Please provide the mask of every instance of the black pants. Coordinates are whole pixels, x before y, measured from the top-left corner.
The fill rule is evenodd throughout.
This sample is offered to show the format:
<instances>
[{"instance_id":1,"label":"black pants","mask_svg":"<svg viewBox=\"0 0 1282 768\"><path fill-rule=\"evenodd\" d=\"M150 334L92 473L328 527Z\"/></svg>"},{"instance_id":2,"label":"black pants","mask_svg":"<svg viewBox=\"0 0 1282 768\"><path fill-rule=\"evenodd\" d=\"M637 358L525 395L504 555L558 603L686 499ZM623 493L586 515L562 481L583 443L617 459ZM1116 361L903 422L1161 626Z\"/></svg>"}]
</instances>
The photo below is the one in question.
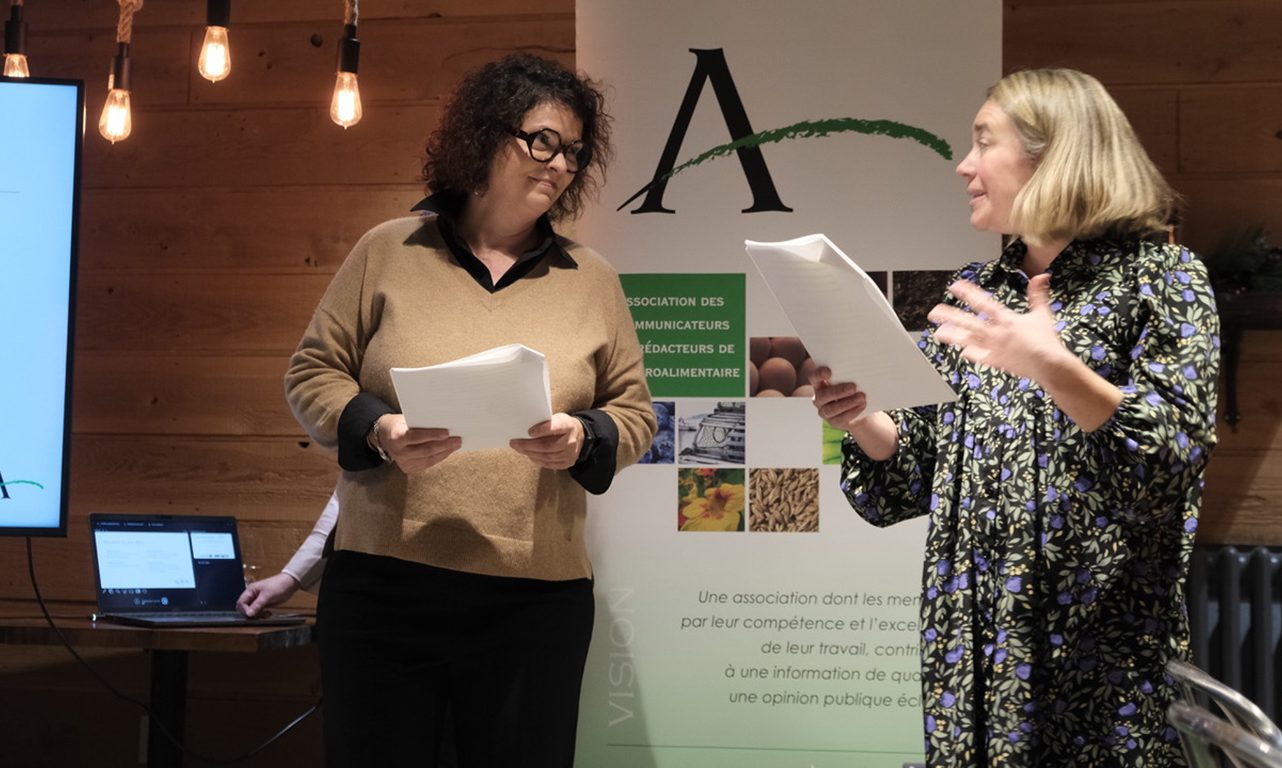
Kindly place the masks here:
<instances>
[{"instance_id":1,"label":"black pants","mask_svg":"<svg viewBox=\"0 0 1282 768\"><path fill-rule=\"evenodd\" d=\"M318 599L318 634L324 698L324 735L328 766L410 766L432 768L438 766L446 727L451 727L459 768L572 768L581 681L593 623L594 605L590 579L554 582L475 575L349 551L337 551L327 564Z\"/></svg>"}]
</instances>

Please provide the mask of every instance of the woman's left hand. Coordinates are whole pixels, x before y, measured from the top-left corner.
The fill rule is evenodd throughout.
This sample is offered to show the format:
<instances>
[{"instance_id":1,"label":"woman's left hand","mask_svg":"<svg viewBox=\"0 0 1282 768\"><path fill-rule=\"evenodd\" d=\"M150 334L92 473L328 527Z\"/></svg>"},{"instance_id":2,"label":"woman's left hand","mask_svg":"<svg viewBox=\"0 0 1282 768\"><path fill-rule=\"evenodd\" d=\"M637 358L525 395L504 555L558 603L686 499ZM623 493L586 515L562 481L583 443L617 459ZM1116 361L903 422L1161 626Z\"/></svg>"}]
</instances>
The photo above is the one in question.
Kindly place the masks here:
<instances>
[{"instance_id":1,"label":"woman's left hand","mask_svg":"<svg viewBox=\"0 0 1282 768\"><path fill-rule=\"evenodd\" d=\"M1025 377L1044 385L1048 373L1065 364L1065 356L1072 357L1055 330L1056 319L1050 307L1049 294L1050 275L1043 274L1031 278L1028 287L1029 310L1025 313L1014 312L994 299L978 286L968 281L958 281L949 287L949 292L969 306L974 312L941 303L930 311L928 318L940 326L934 331L937 341L960 348L962 356L968 360L1002 370L1019 377Z\"/></svg>"},{"instance_id":2,"label":"woman's left hand","mask_svg":"<svg viewBox=\"0 0 1282 768\"><path fill-rule=\"evenodd\" d=\"M577 417L564 413L556 413L549 420L536 425L529 430L530 438L510 440L511 448L529 459L538 466L549 469L566 469L576 464L584 436L583 424Z\"/></svg>"}]
</instances>

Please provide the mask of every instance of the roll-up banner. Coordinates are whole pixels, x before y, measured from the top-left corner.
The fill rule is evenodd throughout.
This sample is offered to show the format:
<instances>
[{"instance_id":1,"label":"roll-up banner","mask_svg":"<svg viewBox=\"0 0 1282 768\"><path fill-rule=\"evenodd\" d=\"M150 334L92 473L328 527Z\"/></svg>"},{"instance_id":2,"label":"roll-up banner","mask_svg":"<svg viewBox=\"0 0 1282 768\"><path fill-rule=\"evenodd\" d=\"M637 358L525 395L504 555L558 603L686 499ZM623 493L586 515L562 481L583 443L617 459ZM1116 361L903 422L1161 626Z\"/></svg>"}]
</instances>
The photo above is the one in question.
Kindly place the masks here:
<instances>
[{"instance_id":1,"label":"roll-up banner","mask_svg":"<svg viewBox=\"0 0 1282 768\"><path fill-rule=\"evenodd\" d=\"M744 251L744 240L777 241L822 232L873 277L914 336L956 268L997 254L996 237L971 231L964 183L954 168L969 149L972 119L1001 68L1001 4L996 0L814 0L785 4L760 0L577 0L577 67L608 85L616 157L596 205L575 225L575 238L598 250L619 269L642 347L661 432L642 463L621 473L607 495L590 501L588 535L596 582L597 616L582 694L577 765L588 768L899 766L922 761L918 624L924 520L878 529L856 517L840 488L840 435L824 429L808 399L807 375L814 362Z\"/></svg>"}]
</instances>

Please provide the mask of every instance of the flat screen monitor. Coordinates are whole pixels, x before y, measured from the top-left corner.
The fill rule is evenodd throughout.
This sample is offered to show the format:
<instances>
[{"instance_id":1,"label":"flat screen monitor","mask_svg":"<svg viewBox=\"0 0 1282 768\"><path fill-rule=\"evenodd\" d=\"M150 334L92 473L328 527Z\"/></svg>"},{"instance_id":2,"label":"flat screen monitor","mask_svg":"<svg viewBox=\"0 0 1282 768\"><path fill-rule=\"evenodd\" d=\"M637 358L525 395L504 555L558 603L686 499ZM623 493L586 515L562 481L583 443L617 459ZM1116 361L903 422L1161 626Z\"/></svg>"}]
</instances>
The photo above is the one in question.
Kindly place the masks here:
<instances>
[{"instance_id":1,"label":"flat screen monitor","mask_svg":"<svg viewBox=\"0 0 1282 768\"><path fill-rule=\"evenodd\" d=\"M70 418L80 176L84 113L83 81L0 78L0 431L0 535L66 536L70 453Z\"/></svg>"}]
</instances>

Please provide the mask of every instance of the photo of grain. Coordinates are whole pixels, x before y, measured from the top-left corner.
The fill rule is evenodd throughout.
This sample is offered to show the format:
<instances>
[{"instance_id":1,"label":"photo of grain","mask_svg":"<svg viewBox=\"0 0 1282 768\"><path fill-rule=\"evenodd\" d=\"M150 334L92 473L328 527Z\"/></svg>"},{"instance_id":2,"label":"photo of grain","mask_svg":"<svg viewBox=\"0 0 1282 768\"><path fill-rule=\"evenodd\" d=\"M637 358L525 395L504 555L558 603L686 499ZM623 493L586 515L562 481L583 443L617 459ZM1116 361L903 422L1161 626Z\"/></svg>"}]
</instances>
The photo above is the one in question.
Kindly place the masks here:
<instances>
[{"instance_id":1,"label":"photo of grain","mask_svg":"<svg viewBox=\"0 0 1282 768\"><path fill-rule=\"evenodd\" d=\"M817 532L819 528L819 489L818 470L813 468L778 469L774 468L751 468L749 472L749 530L760 532Z\"/></svg>"}]
</instances>

